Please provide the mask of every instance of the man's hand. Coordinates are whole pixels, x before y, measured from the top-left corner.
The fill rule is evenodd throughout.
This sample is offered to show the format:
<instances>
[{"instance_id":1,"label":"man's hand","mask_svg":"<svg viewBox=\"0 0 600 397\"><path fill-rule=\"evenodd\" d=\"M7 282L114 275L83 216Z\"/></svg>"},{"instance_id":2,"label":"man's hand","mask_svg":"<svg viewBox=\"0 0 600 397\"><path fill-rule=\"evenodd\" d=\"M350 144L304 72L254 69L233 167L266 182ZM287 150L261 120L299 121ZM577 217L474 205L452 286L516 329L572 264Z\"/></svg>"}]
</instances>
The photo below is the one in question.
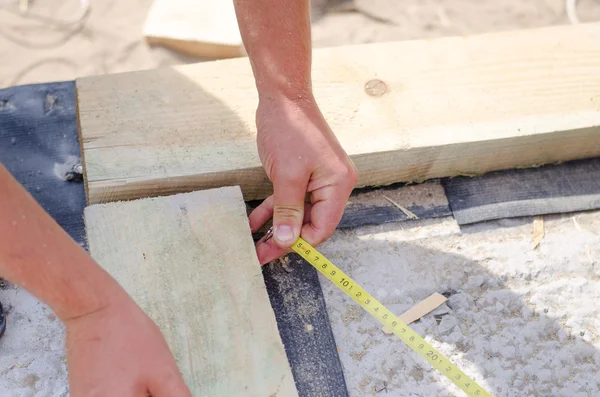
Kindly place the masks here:
<instances>
[{"instance_id":1,"label":"man's hand","mask_svg":"<svg viewBox=\"0 0 600 397\"><path fill-rule=\"evenodd\" d=\"M314 99L311 81L311 34L309 0L233 0L244 45L250 60L259 96L259 104L256 116L259 154L267 174L274 186L274 194L250 214L251 229L256 232L273 214L274 230L274 239L258 247L257 253L262 264L277 258L287 251L300 235L313 245L317 245L332 235L341 217L348 198L357 181L357 171L324 119ZM310 201L305 206L304 201L306 194L310 194Z\"/></svg>"},{"instance_id":2,"label":"man's hand","mask_svg":"<svg viewBox=\"0 0 600 397\"><path fill-rule=\"evenodd\" d=\"M274 186L274 194L268 198L250 214L250 223L253 233L273 217L274 239L257 247L257 253L262 265L285 254L300 235L312 245L317 245L329 238L333 233L342 216L347 200L357 181L357 171L326 122L312 97L292 100L285 97L262 99L257 110L258 146L259 154L267 174ZM309 200L305 203L308 194Z\"/></svg>"},{"instance_id":3,"label":"man's hand","mask_svg":"<svg viewBox=\"0 0 600 397\"><path fill-rule=\"evenodd\" d=\"M99 397L103 396L126 397L192 397L184 383L169 349L159 329L128 296L124 295L117 302L97 311L75 318L65 320L67 339L67 355L70 383L70 392L72 397Z\"/></svg>"}]
</instances>

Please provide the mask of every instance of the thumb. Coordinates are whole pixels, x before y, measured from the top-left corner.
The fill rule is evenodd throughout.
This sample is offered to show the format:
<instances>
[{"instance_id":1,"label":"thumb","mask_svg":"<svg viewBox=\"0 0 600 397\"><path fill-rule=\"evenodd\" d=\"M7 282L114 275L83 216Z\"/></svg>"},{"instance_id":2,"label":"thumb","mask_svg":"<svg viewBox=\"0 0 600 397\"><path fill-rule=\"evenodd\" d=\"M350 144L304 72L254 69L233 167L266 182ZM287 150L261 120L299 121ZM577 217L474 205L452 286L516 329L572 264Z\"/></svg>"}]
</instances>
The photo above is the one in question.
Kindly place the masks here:
<instances>
[{"instance_id":1,"label":"thumb","mask_svg":"<svg viewBox=\"0 0 600 397\"><path fill-rule=\"evenodd\" d=\"M298 239L303 224L305 199L308 182L308 176L303 176L298 178L280 178L274 181L273 227L274 235L274 241L280 248L287 249Z\"/></svg>"}]
</instances>

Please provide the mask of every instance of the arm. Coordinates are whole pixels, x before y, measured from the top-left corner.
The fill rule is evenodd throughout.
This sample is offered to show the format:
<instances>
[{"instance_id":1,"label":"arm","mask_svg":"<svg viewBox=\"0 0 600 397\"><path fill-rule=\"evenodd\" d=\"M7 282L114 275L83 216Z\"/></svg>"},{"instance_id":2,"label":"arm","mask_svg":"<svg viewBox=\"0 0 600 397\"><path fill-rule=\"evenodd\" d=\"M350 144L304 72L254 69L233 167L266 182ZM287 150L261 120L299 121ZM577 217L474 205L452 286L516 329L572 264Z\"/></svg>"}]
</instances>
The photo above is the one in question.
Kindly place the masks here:
<instances>
[{"instance_id":1,"label":"arm","mask_svg":"<svg viewBox=\"0 0 600 397\"><path fill-rule=\"evenodd\" d=\"M311 100L311 34L309 0L234 0L238 23L244 44L251 63L255 78L259 96L261 100L280 100L283 96L293 100Z\"/></svg>"},{"instance_id":2,"label":"arm","mask_svg":"<svg viewBox=\"0 0 600 397\"><path fill-rule=\"evenodd\" d=\"M266 263L285 253L300 235L313 245L318 245L332 235L343 214L344 207L357 181L358 175L356 169L326 122L317 105L312 91L311 74L311 36L309 0L234 0L239 27L252 66L259 98L259 103L256 116L258 152L267 175L273 183L274 194L268 198L250 214L250 223L253 232L261 228L269 219L273 217L274 238L269 242L258 247L257 253L262 264ZM311 199L305 203L307 195Z\"/></svg>"},{"instance_id":3,"label":"arm","mask_svg":"<svg viewBox=\"0 0 600 397\"><path fill-rule=\"evenodd\" d=\"M71 397L89 395L126 395L134 397L146 397L150 391L156 397L176 396L181 397L191 397L179 373L173 358L158 328L141 310L111 276L107 273L52 220L37 203L0 163L0 275L9 281L22 287L47 304L66 325L68 359Z\"/></svg>"},{"instance_id":4,"label":"arm","mask_svg":"<svg viewBox=\"0 0 600 397\"><path fill-rule=\"evenodd\" d=\"M66 321L98 312L109 306L111 301L121 299L123 294L117 283L92 260L43 210L37 203L12 177L4 167L0 165L0 242L0 275L27 290L50 307L62 321Z\"/></svg>"}]
</instances>

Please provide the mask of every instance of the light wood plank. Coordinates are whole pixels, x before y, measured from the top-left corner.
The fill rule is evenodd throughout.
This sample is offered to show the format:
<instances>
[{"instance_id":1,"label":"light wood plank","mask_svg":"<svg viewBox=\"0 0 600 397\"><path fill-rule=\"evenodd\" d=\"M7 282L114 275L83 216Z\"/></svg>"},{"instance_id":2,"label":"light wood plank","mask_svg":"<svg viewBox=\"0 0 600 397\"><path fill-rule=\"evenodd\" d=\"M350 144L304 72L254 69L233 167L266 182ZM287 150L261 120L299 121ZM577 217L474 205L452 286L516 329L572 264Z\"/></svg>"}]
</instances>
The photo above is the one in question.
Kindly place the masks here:
<instances>
[{"instance_id":1,"label":"light wood plank","mask_svg":"<svg viewBox=\"0 0 600 397\"><path fill-rule=\"evenodd\" d=\"M239 186L219 189L125 202L93 205L85 209L85 220L91 255L120 283L161 329L185 379L194 396L297 396L294 382L266 290L259 263L256 255Z\"/></svg>"},{"instance_id":2,"label":"light wood plank","mask_svg":"<svg viewBox=\"0 0 600 397\"><path fill-rule=\"evenodd\" d=\"M314 50L313 79L316 98L331 126L359 169L359 187L464 174L479 174L493 170L537 165L600 155L600 23L438 39L369 44ZM230 185L241 185L245 200L262 199L273 191L261 165L256 151L254 122L257 96L248 58L209 62L164 69L85 78L77 81L80 130L84 156L88 199L92 203ZM386 90L381 96L370 96L366 84L375 78L384 82Z\"/></svg>"},{"instance_id":3,"label":"light wood plank","mask_svg":"<svg viewBox=\"0 0 600 397\"><path fill-rule=\"evenodd\" d=\"M150 44L163 46L176 50L185 54L204 58L217 59L245 56L245 53L237 21L233 0L154 0L144 26L144 36Z\"/></svg>"}]
</instances>

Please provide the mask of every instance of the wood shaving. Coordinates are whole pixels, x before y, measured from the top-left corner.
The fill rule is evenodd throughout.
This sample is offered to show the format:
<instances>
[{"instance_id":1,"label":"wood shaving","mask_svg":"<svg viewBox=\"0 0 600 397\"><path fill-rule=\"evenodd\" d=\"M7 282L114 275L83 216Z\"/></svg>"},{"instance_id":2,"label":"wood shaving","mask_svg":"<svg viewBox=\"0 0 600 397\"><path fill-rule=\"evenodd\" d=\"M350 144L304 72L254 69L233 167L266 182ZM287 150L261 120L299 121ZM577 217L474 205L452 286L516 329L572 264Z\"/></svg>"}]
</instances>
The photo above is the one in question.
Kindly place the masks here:
<instances>
[{"instance_id":1,"label":"wood shaving","mask_svg":"<svg viewBox=\"0 0 600 397\"><path fill-rule=\"evenodd\" d=\"M543 239L545 234L543 216L536 216L533 223L533 234L532 238L533 244L533 249L536 249L539 245Z\"/></svg>"},{"instance_id":2,"label":"wood shaving","mask_svg":"<svg viewBox=\"0 0 600 397\"><path fill-rule=\"evenodd\" d=\"M402 206L390 198L384 195L383 196L383 197L399 209L410 219L419 219L415 214L406 208Z\"/></svg>"}]
</instances>

